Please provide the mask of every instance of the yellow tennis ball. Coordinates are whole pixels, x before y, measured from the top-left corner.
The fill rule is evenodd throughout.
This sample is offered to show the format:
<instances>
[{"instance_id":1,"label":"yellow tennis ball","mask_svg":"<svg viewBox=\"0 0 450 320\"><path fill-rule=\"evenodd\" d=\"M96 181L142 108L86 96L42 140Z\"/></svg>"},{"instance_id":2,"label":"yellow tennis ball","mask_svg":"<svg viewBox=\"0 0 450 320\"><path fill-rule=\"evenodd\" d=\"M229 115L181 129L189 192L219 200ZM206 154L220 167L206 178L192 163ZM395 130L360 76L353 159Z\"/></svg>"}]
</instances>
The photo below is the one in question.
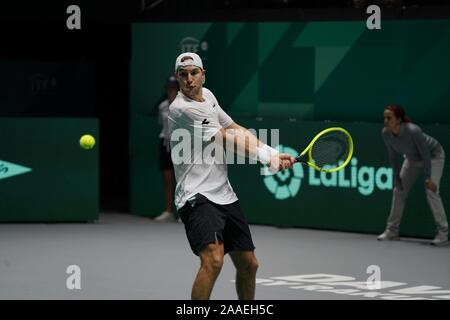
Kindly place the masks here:
<instances>
[{"instance_id":1,"label":"yellow tennis ball","mask_svg":"<svg viewBox=\"0 0 450 320\"><path fill-rule=\"evenodd\" d=\"M95 139L92 135L86 134L81 137L79 142L81 147L84 149L91 149L94 147L95 143Z\"/></svg>"}]
</instances>

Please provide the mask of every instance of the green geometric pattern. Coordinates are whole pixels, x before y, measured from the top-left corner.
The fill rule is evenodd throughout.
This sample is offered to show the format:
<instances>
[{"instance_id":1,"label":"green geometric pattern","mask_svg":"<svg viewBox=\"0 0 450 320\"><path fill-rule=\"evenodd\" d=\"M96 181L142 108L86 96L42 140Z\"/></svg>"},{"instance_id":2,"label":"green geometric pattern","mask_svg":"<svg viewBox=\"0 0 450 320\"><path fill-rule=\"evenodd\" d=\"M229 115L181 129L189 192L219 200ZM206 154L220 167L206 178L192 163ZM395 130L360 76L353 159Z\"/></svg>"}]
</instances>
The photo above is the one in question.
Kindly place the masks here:
<instances>
[{"instance_id":1,"label":"green geometric pattern","mask_svg":"<svg viewBox=\"0 0 450 320\"><path fill-rule=\"evenodd\" d=\"M183 50L189 49L197 51L203 59L207 73L205 85L215 93L221 106L233 116L296 118L307 120L363 121L380 122L382 108L389 103L403 104L410 116L417 122L450 123L450 97L450 20L401 20L383 21L381 30L368 30L364 21L316 22L231 23L140 23L133 25L133 51L131 67L131 104L134 111L149 114L162 97L162 83L173 71L174 58ZM299 109L299 105L308 106L307 114Z\"/></svg>"},{"instance_id":2,"label":"green geometric pattern","mask_svg":"<svg viewBox=\"0 0 450 320\"><path fill-rule=\"evenodd\" d=\"M221 106L237 123L255 128L263 123L272 123L261 128L287 128L280 133L280 142L295 147L305 146L313 132L307 133L307 128L314 124L318 130L330 125L329 120L350 124L362 124L354 136L358 165L350 164L346 169L344 178L337 179L342 188L329 187L320 174L299 165L294 166L304 170L304 177L293 171L261 177L259 170L229 166L230 179L242 202L249 210L249 220L258 223L271 223L275 220L290 225L336 228L340 230L359 230L365 232L379 232L384 227L390 204L391 190L377 188L363 196L364 185L346 187L340 182L371 172L358 171L360 167L383 167L387 165L385 150L379 135L382 124L382 110L388 103L402 104L413 121L424 126L426 132L435 136L450 151L448 126L450 119L450 20L382 20L382 30L368 30L364 21L231 23L139 23L132 26L133 43L130 77L131 114L130 133L131 210L134 214L156 216L164 209L162 179L157 160L159 128L154 110L163 95L163 83L172 72L175 58L183 48L181 44L187 38L202 58L206 69L206 86L215 94ZM418 184L408 203L403 230L407 235L432 235L433 226L421 185ZM448 184L442 178L441 193L448 195L450 191ZM257 181L261 183L248 188L248 181ZM310 184L311 173L316 178L317 185ZM333 197L334 202L323 201L325 197ZM353 197L358 197L358 211ZM408 223L408 214L414 216ZM367 178L367 185L373 180Z\"/></svg>"}]
</instances>

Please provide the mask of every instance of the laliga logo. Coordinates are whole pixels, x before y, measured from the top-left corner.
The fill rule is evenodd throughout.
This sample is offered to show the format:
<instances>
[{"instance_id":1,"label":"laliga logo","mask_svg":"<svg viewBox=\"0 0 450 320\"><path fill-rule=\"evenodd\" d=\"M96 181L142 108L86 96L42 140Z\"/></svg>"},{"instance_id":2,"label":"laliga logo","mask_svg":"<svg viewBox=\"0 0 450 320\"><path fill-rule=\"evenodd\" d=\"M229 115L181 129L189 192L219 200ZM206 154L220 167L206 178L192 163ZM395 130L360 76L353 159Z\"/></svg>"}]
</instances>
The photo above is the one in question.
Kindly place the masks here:
<instances>
[{"instance_id":1,"label":"laliga logo","mask_svg":"<svg viewBox=\"0 0 450 320\"><path fill-rule=\"evenodd\" d=\"M206 51L208 50L208 43L205 41L200 42L199 40L193 37L186 37L182 39L180 43L180 47L182 52L190 52L199 53L199 50Z\"/></svg>"},{"instance_id":2,"label":"laliga logo","mask_svg":"<svg viewBox=\"0 0 450 320\"><path fill-rule=\"evenodd\" d=\"M391 190L393 183L393 175L392 168L380 167L379 168L364 166L358 167L358 159L353 156L350 165L339 171L330 173L324 172L320 172L311 167L308 167L308 177L305 181L309 186L318 187L346 188L357 189L360 194L364 196L370 196L376 187L380 190ZM283 200L297 195L304 177L303 165L295 164L292 169L281 171L271 176L266 166L264 183L268 190L274 195L277 200ZM281 152L288 153L295 157L299 154L292 148L280 145L276 148Z\"/></svg>"},{"instance_id":3,"label":"laliga logo","mask_svg":"<svg viewBox=\"0 0 450 320\"><path fill-rule=\"evenodd\" d=\"M301 180L304 176L303 165L294 165L291 169L277 172L275 175L271 175L268 171L268 167L265 167L266 172L265 173L264 183L268 190L275 195L276 200L282 200L286 199L290 197L295 197L299 190L301 185ZM282 153L288 153L295 157L298 156L298 152L291 148L281 145L277 146L277 150Z\"/></svg>"}]
</instances>

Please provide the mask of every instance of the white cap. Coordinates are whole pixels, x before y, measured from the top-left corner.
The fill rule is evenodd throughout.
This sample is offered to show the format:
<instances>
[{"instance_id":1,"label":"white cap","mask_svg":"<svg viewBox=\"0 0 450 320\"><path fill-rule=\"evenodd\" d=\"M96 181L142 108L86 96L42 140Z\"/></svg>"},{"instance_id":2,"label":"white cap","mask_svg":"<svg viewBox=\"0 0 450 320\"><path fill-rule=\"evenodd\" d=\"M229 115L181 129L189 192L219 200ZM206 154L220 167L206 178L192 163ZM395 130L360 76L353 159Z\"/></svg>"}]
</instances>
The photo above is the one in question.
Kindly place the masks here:
<instances>
[{"instance_id":1,"label":"white cap","mask_svg":"<svg viewBox=\"0 0 450 320\"><path fill-rule=\"evenodd\" d=\"M186 52L179 55L176 60L175 67L175 73L181 67L192 66L196 66L202 69L203 69L203 64L201 59L199 55L195 53L190 52Z\"/></svg>"}]
</instances>

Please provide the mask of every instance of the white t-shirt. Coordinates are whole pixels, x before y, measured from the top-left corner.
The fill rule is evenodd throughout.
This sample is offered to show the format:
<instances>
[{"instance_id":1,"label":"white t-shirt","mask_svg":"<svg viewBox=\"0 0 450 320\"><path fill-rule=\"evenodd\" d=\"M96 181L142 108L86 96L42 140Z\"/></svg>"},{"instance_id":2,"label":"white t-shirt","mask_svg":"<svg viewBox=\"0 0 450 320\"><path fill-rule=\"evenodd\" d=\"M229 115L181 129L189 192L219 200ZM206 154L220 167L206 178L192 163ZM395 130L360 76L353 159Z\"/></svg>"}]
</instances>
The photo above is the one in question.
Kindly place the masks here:
<instances>
[{"instance_id":1,"label":"white t-shirt","mask_svg":"<svg viewBox=\"0 0 450 320\"><path fill-rule=\"evenodd\" d=\"M178 209L184 206L187 200L199 192L213 202L219 204L229 204L238 200L228 180L226 161L202 161L204 149L211 144L211 140L221 128L225 128L232 124L233 120L224 112L210 90L203 88L203 94L204 102L197 102L187 97L180 91L175 99L169 107L168 124L171 140L172 158L177 184L175 192L175 204ZM182 140L179 133L190 135L190 153L180 152ZM216 157L226 158L223 154L214 155ZM179 161L179 155L184 157L183 161Z\"/></svg>"}]
</instances>

